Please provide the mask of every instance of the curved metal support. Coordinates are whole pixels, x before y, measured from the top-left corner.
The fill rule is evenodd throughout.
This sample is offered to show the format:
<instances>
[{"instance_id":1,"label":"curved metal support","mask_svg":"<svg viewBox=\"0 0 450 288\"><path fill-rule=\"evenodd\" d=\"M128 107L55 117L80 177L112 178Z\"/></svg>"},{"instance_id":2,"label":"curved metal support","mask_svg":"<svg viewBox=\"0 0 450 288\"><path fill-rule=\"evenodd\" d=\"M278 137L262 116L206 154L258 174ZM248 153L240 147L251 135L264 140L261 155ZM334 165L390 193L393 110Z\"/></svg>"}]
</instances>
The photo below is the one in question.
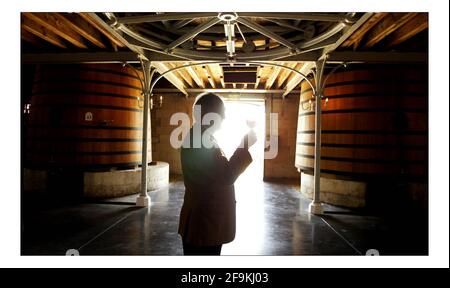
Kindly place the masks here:
<instances>
[{"instance_id":1,"label":"curved metal support","mask_svg":"<svg viewBox=\"0 0 450 288\"><path fill-rule=\"evenodd\" d=\"M239 17L236 21L264 35L293 50L296 51L297 48L296 45L287 40L281 36L260 25L257 23L245 18L241 17Z\"/></svg>"},{"instance_id":2,"label":"curved metal support","mask_svg":"<svg viewBox=\"0 0 450 288\"><path fill-rule=\"evenodd\" d=\"M144 95L146 88L144 82L145 82L145 78L144 81L141 76L139 74L136 68L135 68L127 62L124 62L123 65L124 67L127 66L130 68L139 80L141 85L142 93L141 93L145 98L145 93ZM138 106L139 107L141 108L145 106L141 105L141 103L142 103L140 98L139 97L135 97L137 98ZM142 62L142 58L138 56L139 59L142 67L143 67ZM144 78L145 76L145 71L144 73Z\"/></svg>"},{"instance_id":3,"label":"curved metal support","mask_svg":"<svg viewBox=\"0 0 450 288\"><path fill-rule=\"evenodd\" d=\"M340 68L343 67L347 67L347 63L344 62L337 66L332 69L327 75L324 79L322 85L321 90L323 91L327 82L328 78Z\"/></svg>"},{"instance_id":4,"label":"curved metal support","mask_svg":"<svg viewBox=\"0 0 450 288\"><path fill-rule=\"evenodd\" d=\"M171 43L166 47L166 50L171 51L178 46L189 40L205 30L218 23L221 21L219 18L215 17L206 22L202 24L201 24L192 30L190 32L183 35Z\"/></svg>"},{"instance_id":5,"label":"curved metal support","mask_svg":"<svg viewBox=\"0 0 450 288\"><path fill-rule=\"evenodd\" d=\"M149 198L147 194L147 151L149 116L149 99L157 82L169 73L182 69L195 66L201 66L211 64L229 64L230 62L214 61L195 63L185 65L173 68L163 73L152 81L152 77L154 74L156 69L151 70L150 62L145 62L140 58L144 73L144 83L145 87L144 92L144 114L142 150L141 186L140 196L136 199L136 205L142 207L149 206ZM299 74L310 86L314 95L316 90L314 86L308 78L302 73L293 68L278 64L253 61L247 62L231 62L234 64L266 65L284 68Z\"/></svg>"},{"instance_id":6,"label":"curved metal support","mask_svg":"<svg viewBox=\"0 0 450 288\"><path fill-rule=\"evenodd\" d=\"M199 18L212 17L217 16L217 13L205 13L199 12L201 13L177 13L161 14L157 14L138 16L122 17L117 19L122 23L127 24L134 24L148 22L170 21L171 20L181 20Z\"/></svg>"},{"instance_id":7,"label":"curved metal support","mask_svg":"<svg viewBox=\"0 0 450 288\"><path fill-rule=\"evenodd\" d=\"M328 15L301 13L296 14L284 13L256 13L254 17L262 17L270 18L276 16L285 19L291 19L293 16L296 19L312 17L321 21L341 21L330 29L312 39L300 43L294 44L275 33L257 24L243 18L241 18L240 22L244 21L244 25L250 25L262 34L274 39L286 47L275 48L268 51L257 51L250 53L243 53L238 56L239 59L244 61L257 60L273 60L296 55L311 51L312 47L321 43L339 33L345 28L348 23L354 23L354 13L350 13L346 15ZM136 16L118 18L112 13L104 13L110 21L110 26L123 32L123 33L147 46L136 44L135 46L149 50L190 60L208 59L213 60L226 60L226 54L221 52L199 51L193 51L176 47L194 34L184 35L174 41L168 46L155 40L149 39L143 36L126 26L126 24L170 20L178 20L189 19L189 17L194 17L210 18L218 15L215 13L176 13L152 15ZM244 17L250 17L253 13L238 13ZM204 28L203 24L199 26L200 30ZM313 48L318 49L323 47Z\"/></svg>"},{"instance_id":8,"label":"curved metal support","mask_svg":"<svg viewBox=\"0 0 450 288\"><path fill-rule=\"evenodd\" d=\"M339 23L329 30L319 35L312 39L299 44L297 47L300 49L308 48L309 47L319 43L337 34L342 31L345 27L346 25L342 23Z\"/></svg>"},{"instance_id":9,"label":"curved metal support","mask_svg":"<svg viewBox=\"0 0 450 288\"><path fill-rule=\"evenodd\" d=\"M142 78L137 71L137 69L135 68L127 62L125 62L124 61L123 66L128 66L133 72L137 77L139 80L141 85L141 89L144 91L141 93L144 93L145 88L144 83ZM141 62L141 67L142 65L142 60L140 57L139 59Z\"/></svg>"},{"instance_id":10,"label":"curved metal support","mask_svg":"<svg viewBox=\"0 0 450 288\"><path fill-rule=\"evenodd\" d=\"M238 64L244 64L269 66L278 67L289 70L299 75L308 83L311 88L314 96L316 92L315 87L307 77L307 76L293 68L279 64L274 63L270 63L255 61L238 61L234 62L218 61L209 61L207 62L203 62L193 63L185 65L172 68L161 74L152 82L149 92L152 93L153 89L157 82L161 79L167 74L182 69L195 66L201 66L211 64L231 64L229 63Z\"/></svg>"}]
</instances>

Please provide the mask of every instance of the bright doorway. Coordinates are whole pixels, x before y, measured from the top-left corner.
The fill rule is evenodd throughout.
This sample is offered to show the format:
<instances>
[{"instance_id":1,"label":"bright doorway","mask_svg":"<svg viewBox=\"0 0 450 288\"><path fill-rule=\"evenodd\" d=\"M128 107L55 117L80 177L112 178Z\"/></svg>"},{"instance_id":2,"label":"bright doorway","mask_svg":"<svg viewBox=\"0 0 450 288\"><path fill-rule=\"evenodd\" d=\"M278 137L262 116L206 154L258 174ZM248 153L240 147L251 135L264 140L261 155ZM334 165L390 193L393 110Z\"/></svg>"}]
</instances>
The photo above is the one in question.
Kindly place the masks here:
<instances>
[{"instance_id":1,"label":"bright doorway","mask_svg":"<svg viewBox=\"0 0 450 288\"><path fill-rule=\"evenodd\" d=\"M249 130L247 123L248 120L255 121L256 125L254 128L258 139L254 146L250 148L253 160L252 164L248 168L239 178L250 178L253 180L263 180L264 162L264 150L265 128L265 107L264 100L251 100L225 100L225 105L226 109L225 114L225 119L222 125L222 129L217 132L215 136L226 157L229 159L232 155L242 139L242 138Z\"/></svg>"},{"instance_id":2,"label":"bright doorway","mask_svg":"<svg viewBox=\"0 0 450 288\"><path fill-rule=\"evenodd\" d=\"M223 246L222 251L222 255L261 255L264 250L264 240L266 236L264 205L264 185L263 181L264 165L265 120L265 104L264 100L242 100L225 100L226 112L225 119L221 130L216 133L216 137L219 144L227 157L231 157L234 151L239 144L242 138L248 131L247 120L252 120L256 122L255 130L258 139L254 146L249 149L252 155L253 161L243 174L239 177L235 184L237 225L236 228L236 237L234 241Z\"/></svg>"}]
</instances>

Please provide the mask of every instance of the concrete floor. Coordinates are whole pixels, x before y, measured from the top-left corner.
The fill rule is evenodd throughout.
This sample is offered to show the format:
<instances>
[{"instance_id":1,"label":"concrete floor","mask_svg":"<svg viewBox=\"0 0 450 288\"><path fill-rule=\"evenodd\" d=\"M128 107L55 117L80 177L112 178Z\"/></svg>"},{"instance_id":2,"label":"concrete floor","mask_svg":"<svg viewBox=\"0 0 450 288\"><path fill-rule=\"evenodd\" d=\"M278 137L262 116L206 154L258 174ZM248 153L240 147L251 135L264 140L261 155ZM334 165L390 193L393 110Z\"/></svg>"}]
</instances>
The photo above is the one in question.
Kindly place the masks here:
<instances>
[{"instance_id":1,"label":"concrete floor","mask_svg":"<svg viewBox=\"0 0 450 288\"><path fill-rule=\"evenodd\" d=\"M237 232L235 241L223 246L222 255L364 255L368 249L378 249L382 255L426 255L428 251L426 222L420 224L407 215L389 218L355 214L355 212L327 205L324 217L311 216L307 211L310 201L299 194L299 186L288 182L258 182L241 179L236 184L237 210ZM184 190L183 181L175 178L168 187L149 193L152 201L150 209L133 207L136 195L99 202L83 203L52 203L46 202L39 204L34 200L23 199L22 214L22 255L64 255L68 249L78 249L81 255L182 255L181 240L177 233L178 220L183 198Z\"/></svg>"}]
</instances>

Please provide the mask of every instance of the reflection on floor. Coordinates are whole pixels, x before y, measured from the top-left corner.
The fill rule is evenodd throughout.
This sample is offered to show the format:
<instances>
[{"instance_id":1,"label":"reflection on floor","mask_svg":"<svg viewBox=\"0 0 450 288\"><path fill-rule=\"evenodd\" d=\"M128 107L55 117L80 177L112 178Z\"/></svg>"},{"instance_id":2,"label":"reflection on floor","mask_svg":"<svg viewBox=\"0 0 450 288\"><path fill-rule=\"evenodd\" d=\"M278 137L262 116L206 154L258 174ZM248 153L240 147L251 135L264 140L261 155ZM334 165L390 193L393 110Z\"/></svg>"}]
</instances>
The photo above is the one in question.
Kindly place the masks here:
<instances>
[{"instance_id":1,"label":"reflection on floor","mask_svg":"<svg viewBox=\"0 0 450 288\"><path fill-rule=\"evenodd\" d=\"M387 220L380 217L354 214L350 211L327 205L325 217L310 216L307 210L310 201L299 195L299 186L291 183L283 182L278 183L260 182L256 183L243 179L236 182L237 212L237 232L235 241L223 246L222 255L365 255L368 249L376 249L383 255L391 254L427 255L427 236L426 225L411 221L405 222L400 218ZM150 209L134 207L134 196L94 203L62 204L48 203L40 204L24 199L22 213L22 255L64 255L68 249L78 249L81 255L182 255L181 240L177 234L178 220L184 193L184 187L181 179L173 179L169 187L149 193L152 203Z\"/></svg>"}]
</instances>

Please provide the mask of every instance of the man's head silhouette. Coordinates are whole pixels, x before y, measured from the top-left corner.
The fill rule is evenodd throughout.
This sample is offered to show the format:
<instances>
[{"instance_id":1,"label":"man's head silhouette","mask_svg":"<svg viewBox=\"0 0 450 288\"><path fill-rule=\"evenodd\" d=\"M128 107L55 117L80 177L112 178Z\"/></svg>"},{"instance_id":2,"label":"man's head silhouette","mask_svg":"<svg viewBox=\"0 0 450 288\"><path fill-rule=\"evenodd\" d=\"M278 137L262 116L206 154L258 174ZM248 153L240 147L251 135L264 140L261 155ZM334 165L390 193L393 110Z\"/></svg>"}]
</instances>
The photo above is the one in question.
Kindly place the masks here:
<instances>
[{"instance_id":1,"label":"man's head silhouette","mask_svg":"<svg viewBox=\"0 0 450 288\"><path fill-rule=\"evenodd\" d=\"M198 96L195 102L193 107L193 111L194 119L196 123L200 123L204 127L209 127L213 126L213 121L215 128L219 129L223 120L225 117L225 106L223 100L217 95L213 93L205 93ZM201 111L199 113L195 111Z\"/></svg>"}]
</instances>

